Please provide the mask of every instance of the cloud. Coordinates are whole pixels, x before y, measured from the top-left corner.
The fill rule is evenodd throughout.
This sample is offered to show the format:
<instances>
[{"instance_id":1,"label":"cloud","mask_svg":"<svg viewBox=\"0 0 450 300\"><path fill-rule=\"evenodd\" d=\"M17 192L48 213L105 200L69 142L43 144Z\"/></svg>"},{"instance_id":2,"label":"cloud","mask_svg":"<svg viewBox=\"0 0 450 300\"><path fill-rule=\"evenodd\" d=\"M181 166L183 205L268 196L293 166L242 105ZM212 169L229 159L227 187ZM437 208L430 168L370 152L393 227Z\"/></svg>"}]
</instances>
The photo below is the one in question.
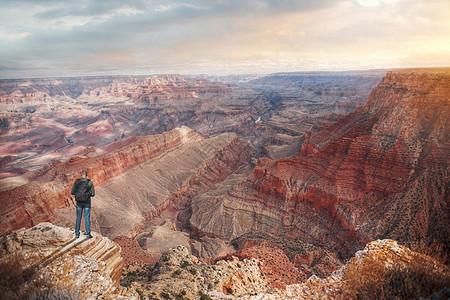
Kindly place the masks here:
<instances>
[{"instance_id":1,"label":"cloud","mask_svg":"<svg viewBox=\"0 0 450 300\"><path fill-rule=\"evenodd\" d=\"M443 61L446 66L450 66L450 51L446 50L440 50L442 51L426 52L421 53L413 52L409 53L403 57L399 59L399 66L406 65L412 67L437 67L442 66Z\"/></svg>"},{"instance_id":2,"label":"cloud","mask_svg":"<svg viewBox=\"0 0 450 300\"><path fill-rule=\"evenodd\" d=\"M450 48L450 23L446 12L450 10L450 1L388 0L325 0L321 1L273 0L198 0L194 1L136 0L131 1L115 0L50 0L44 1L28 0L0 1L0 66L8 66L0 69L0 77L21 76L26 65L30 66L30 74L45 74L49 76L63 74L88 74L101 72L124 73L147 73L177 71L181 73L194 73L203 72L210 67L209 73L250 71L261 72L283 71L282 68L313 69L348 69L365 67L388 67L411 63L415 56L411 55L409 62L405 57L411 53L435 53L433 60L436 64L441 56L441 65L448 62L443 51ZM14 74L14 62L20 62Z\"/></svg>"},{"instance_id":3,"label":"cloud","mask_svg":"<svg viewBox=\"0 0 450 300\"><path fill-rule=\"evenodd\" d=\"M35 14L36 18L43 20L55 19L69 16L72 17L95 17L107 15L113 15L126 9L134 14L140 11L145 10L146 6L143 1L129 1L99 0L95 1L89 0L83 1L69 1L53 2L53 5L44 11Z\"/></svg>"}]
</instances>

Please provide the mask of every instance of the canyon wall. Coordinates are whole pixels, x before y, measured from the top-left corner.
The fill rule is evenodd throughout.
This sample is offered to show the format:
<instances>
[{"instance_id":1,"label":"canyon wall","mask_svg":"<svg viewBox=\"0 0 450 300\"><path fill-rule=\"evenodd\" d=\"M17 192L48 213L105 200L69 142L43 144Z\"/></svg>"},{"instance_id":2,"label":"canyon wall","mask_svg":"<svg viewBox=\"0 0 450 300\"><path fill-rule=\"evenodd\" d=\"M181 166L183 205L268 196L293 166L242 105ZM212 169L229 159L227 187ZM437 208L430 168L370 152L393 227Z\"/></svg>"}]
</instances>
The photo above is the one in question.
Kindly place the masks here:
<instances>
[{"instance_id":1,"label":"canyon wall","mask_svg":"<svg viewBox=\"0 0 450 300\"><path fill-rule=\"evenodd\" d=\"M313 251L331 252L331 257L343 258L347 257L369 240L390 237L405 243L423 241L427 243L436 242L448 247L449 221L448 171L450 120L450 69L419 69L411 70L390 71L372 92L366 105L330 125L325 124L306 134L300 150L295 157L275 161L265 158L259 160L252 174L238 185L229 189L225 195L216 195L212 191L194 201L191 224L199 236L213 236L238 242L243 239L270 240L283 248L291 259L301 266L305 255Z\"/></svg>"},{"instance_id":2,"label":"canyon wall","mask_svg":"<svg viewBox=\"0 0 450 300\"><path fill-rule=\"evenodd\" d=\"M22 227L30 227L37 223L55 220L55 211L59 212L57 217L63 220L68 217L73 223L74 201L70 194L71 186L82 170L86 169L97 190L97 195L92 202L101 207L106 206L106 210L114 211L114 206L109 208L102 201L111 201L109 196L117 200L118 205L130 204L139 209L140 215L152 214L173 202L182 195L190 193L194 194L192 186L205 187L238 168L243 161L247 160L251 152L249 145L232 134L227 134L211 139L204 139L198 132L182 127L160 135L135 137L101 148L89 148L65 162L55 162L36 171L23 175L24 185L0 191L2 221L0 225L0 236ZM141 191L131 195L120 193L116 195L109 190L112 180L123 177L127 170L146 167L146 171L158 180L163 179L151 165L153 163L157 166L159 162L165 162L164 170L169 178L172 170L184 170L172 183L160 182L152 183L159 186L155 193L148 197L144 197L145 203L132 203L141 199L139 195L147 193L147 186L152 184L141 178L140 183ZM119 184L119 187L132 186L132 182L140 179L135 177L125 184ZM130 220L135 224L141 220L137 218ZM191 157L185 156L185 152Z\"/></svg>"}]
</instances>

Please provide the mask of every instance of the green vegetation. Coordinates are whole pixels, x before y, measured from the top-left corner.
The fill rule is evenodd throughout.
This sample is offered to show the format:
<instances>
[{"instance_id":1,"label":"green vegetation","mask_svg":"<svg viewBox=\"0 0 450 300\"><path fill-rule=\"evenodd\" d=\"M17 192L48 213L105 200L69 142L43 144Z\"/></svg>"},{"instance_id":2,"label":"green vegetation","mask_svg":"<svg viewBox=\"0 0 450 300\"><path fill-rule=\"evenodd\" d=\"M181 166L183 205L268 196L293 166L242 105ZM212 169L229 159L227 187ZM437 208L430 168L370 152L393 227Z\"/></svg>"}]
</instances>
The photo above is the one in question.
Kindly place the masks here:
<instances>
[{"instance_id":1,"label":"green vegetation","mask_svg":"<svg viewBox=\"0 0 450 300\"><path fill-rule=\"evenodd\" d=\"M134 271L127 272L126 274L122 275L120 282L121 285L128 288L131 287L132 282L134 282L138 280L145 281L150 281L152 280L156 270L158 269L160 265L158 263L153 266L149 265L146 265L139 269Z\"/></svg>"}]
</instances>

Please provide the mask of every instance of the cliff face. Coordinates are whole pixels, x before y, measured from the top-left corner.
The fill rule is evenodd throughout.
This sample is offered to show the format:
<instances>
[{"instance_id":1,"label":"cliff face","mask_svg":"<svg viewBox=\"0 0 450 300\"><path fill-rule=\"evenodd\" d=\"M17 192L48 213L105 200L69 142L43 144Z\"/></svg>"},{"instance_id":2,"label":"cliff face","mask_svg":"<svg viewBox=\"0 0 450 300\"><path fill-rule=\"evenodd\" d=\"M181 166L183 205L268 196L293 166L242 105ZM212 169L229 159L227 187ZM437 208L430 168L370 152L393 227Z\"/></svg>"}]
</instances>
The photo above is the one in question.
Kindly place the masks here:
<instances>
[{"instance_id":1,"label":"cliff face","mask_svg":"<svg viewBox=\"0 0 450 300\"><path fill-rule=\"evenodd\" d=\"M448 199L448 169L450 122L450 70L446 69L431 70L415 70L391 71L372 92L366 105L332 124L319 127L306 135L300 151L294 158L277 160L260 159L252 174L246 180L222 197L211 195L196 203L191 221L192 226L202 235L211 235L230 240L240 237L273 239L285 249L298 248L294 252L304 254L317 247L345 257L354 252L361 243L378 238L387 237L406 242L422 241L448 243L449 230Z\"/></svg>"},{"instance_id":2,"label":"cliff face","mask_svg":"<svg viewBox=\"0 0 450 300\"><path fill-rule=\"evenodd\" d=\"M94 237L90 239L84 238L75 239L73 231L66 228L58 227L50 223L41 223L29 229L22 229L2 238L0 242L0 250L3 262L20 256L20 264L15 267L23 269L28 274L31 281L42 277L54 288L67 290L81 297L95 298L100 297L108 298L124 291L119 285L120 278L122 274L123 261L120 255L121 248L109 239L93 233Z\"/></svg>"},{"instance_id":3,"label":"cliff face","mask_svg":"<svg viewBox=\"0 0 450 300\"><path fill-rule=\"evenodd\" d=\"M2 221L0 225L0 236L18 228L29 227L43 221L51 221L55 219L55 210L59 212L57 219L64 220L64 216L72 220L74 200L70 197L70 190L74 181L78 178L81 170L86 169L91 180L95 183L97 194L93 204L114 212L115 202L119 205L129 204L136 209L141 217L130 216L133 225L140 221L142 217L151 214L156 214L171 203L176 206L176 200L198 189L207 187L236 168L249 157L251 150L247 144L232 134L226 134L222 137L207 140L195 131L182 127L160 135L132 138L101 149L90 149L66 162L56 162L34 172L23 175L27 184L12 189L0 191ZM113 180L121 175L122 181L127 170L143 170L144 166L147 172L137 171L142 178L130 176L128 183L117 183L116 187L122 189L136 180L134 187L136 195L111 192L114 188ZM167 172L167 177L174 176L171 183L164 182L157 170L158 162L163 162L163 172ZM157 188L155 194L149 195L148 185L152 184ZM176 170L179 166L180 174L175 176L172 170ZM185 151L191 155L191 161L184 155ZM153 183L145 180L152 176ZM108 203L112 205L108 209Z\"/></svg>"}]
</instances>

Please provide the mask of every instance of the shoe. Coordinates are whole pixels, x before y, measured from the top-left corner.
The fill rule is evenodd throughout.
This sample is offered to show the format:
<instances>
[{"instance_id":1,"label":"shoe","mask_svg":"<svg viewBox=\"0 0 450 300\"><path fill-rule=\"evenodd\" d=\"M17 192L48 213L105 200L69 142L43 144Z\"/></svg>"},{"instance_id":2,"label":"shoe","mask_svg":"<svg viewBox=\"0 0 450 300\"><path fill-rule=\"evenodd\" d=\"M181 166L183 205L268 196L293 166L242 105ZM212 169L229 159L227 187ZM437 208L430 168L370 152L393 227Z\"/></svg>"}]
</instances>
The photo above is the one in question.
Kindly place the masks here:
<instances>
[{"instance_id":1,"label":"shoe","mask_svg":"<svg viewBox=\"0 0 450 300\"><path fill-rule=\"evenodd\" d=\"M92 238L94 237L90 234L85 236L87 237L85 238Z\"/></svg>"},{"instance_id":2,"label":"shoe","mask_svg":"<svg viewBox=\"0 0 450 300\"><path fill-rule=\"evenodd\" d=\"M75 238L78 239L79 237L79 235L75 235Z\"/></svg>"}]
</instances>

